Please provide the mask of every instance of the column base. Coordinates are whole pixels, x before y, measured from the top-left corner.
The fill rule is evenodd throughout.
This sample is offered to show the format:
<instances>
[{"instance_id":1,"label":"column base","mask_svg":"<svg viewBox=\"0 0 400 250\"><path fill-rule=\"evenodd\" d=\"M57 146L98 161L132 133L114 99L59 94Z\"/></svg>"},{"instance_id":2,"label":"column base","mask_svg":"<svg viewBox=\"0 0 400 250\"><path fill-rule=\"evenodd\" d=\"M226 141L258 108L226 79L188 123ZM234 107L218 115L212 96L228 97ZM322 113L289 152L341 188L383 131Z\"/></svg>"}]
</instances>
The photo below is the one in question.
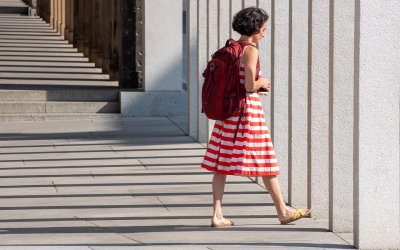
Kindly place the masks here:
<instances>
[{"instance_id":1,"label":"column base","mask_svg":"<svg viewBox=\"0 0 400 250\"><path fill-rule=\"evenodd\" d=\"M102 68L102 65L103 61L102 56L98 53L96 51L95 60L95 67L98 68Z\"/></svg>"},{"instance_id":2,"label":"column base","mask_svg":"<svg viewBox=\"0 0 400 250\"><path fill-rule=\"evenodd\" d=\"M76 43L77 43L76 46L78 50L78 52L83 52L84 48L84 45L83 40L77 40Z\"/></svg>"},{"instance_id":3,"label":"column base","mask_svg":"<svg viewBox=\"0 0 400 250\"><path fill-rule=\"evenodd\" d=\"M97 58L97 50L95 49L89 49L89 61L92 62L96 62Z\"/></svg>"},{"instance_id":4,"label":"column base","mask_svg":"<svg viewBox=\"0 0 400 250\"><path fill-rule=\"evenodd\" d=\"M74 32L73 31L69 31L68 40L70 44L74 44Z\"/></svg>"},{"instance_id":5,"label":"column base","mask_svg":"<svg viewBox=\"0 0 400 250\"><path fill-rule=\"evenodd\" d=\"M89 57L89 45L84 43L83 46L83 50L82 51L85 57Z\"/></svg>"},{"instance_id":6,"label":"column base","mask_svg":"<svg viewBox=\"0 0 400 250\"><path fill-rule=\"evenodd\" d=\"M163 116L186 116L186 91L153 91L149 92L139 91L120 91L121 115L124 116L152 117Z\"/></svg>"},{"instance_id":7,"label":"column base","mask_svg":"<svg viewBox=\"0 0 400 250\"><path fill-rule=\"evenodd\" d=\"M110 59L106 59L102 58L102 73L105 74L109 74L110 72L109 66L110 64Z\"/></svg>"}]
</instances>

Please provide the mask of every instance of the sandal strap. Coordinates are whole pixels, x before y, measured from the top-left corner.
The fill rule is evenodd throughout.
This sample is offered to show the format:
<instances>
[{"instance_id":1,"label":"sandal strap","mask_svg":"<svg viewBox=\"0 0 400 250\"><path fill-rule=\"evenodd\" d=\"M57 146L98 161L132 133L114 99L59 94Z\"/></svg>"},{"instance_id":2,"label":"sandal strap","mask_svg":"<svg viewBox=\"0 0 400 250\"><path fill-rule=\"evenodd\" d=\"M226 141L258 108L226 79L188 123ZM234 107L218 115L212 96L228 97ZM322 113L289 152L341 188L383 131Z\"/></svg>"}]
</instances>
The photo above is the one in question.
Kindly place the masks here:
<instances>
[{"instance_id":1,"label":"sandal strap","mask_svg":"<svg viewBox=\"0 0 400 250\"><path fill-rule=\"evenodd\" d=\"M302 209L297 209L297 210L293 218L293 219L297 219L305 215L307 213Z\"/></svg>"}]
</instances>

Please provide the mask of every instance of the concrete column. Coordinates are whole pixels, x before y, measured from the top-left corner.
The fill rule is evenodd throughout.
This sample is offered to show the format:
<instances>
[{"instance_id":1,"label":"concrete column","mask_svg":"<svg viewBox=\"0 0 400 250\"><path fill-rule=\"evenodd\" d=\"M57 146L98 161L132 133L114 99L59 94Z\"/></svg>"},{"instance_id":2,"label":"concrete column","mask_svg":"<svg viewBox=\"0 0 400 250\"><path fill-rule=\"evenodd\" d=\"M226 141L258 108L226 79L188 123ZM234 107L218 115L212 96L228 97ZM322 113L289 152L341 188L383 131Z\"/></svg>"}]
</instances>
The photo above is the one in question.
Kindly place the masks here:
<instances>
[{"instance_id":1,"label":"concrete column","mask_svg":"<svg viewBox=\"0 0 400 250\"><path fill-rule=\"evenodd\" d=\"M63 36L65 40L65 31L66 15L66 5L65 0L61 0L60 9L60 14L61 16L59 24L60 24L59 28L60 30L61 36Z\"/></svg>"},{"instance_id":2,"label":"concrete column","mask_svg":"<svg viewBox=\"0 0 400 250\"><path fill-rule=\"evenodd\" d=\"M56 0L50 0L49 13L49 23L52 28L54 28L54 4Z\"/></svg>"},{"instance_id":3,"label":"concrete column","mask_svg":"<svg viewBox=\"0 0 400 250\"><path fill-rule=\"evenodd\" d=\"M271 80L271 97L274 105L273 116L273 121L269 126L280 170L279 180L283 195L288 193L288 160L289 116L289 108L288 101L289 95L288 91L289 55L289 0L274 1L273 7L273 21L274 29L278 31L275 32L273 37L274 49L274 65L273 70L274 74Z\"/></svg>"},{"instance_id":4,"label":"concrete column","mask_svg":"<svg viewBox=\"0 0 400 250\"><path fill-rule=\"evenodd\" d=\"M329 17L329 1L312 1L310 5L311 24L311 52L311 73L309 82L311 90L310 95L309 126L309 170L309 175L308 206L313 208L312 217L317 219L320 218L328 218L329 214L329 130L329 75L329 45L330 41L329 26L330 22Z\"/></svg>"},{"instance_id":5,"label":"concrete column","mask_svg":"<svg viewBox=\"0 0 400 250\"><path fill-rule=\"evenodd\" d=\"M101 47L102 55L102 72L105 74L109 74L110 70L109 69L110 64L111 46L111 40L112 34L111 30L112 24L111 19L112 21L112 14L111 10L113 5L113 1L111 0L109 1L102 1L103 8L102 11L102 17L103 23L102 27L103 33L104 35L101 37L102 41L102 49Z\"/></svg>"},{"instance_id":6,"label":"concrete column","mask_svg":"<svg viewBox=\"0 0 400 250\"><path fill-rule=\"evenodd\" d=\"M330 230L334 232L353 232L353 155L354 101L354 58L350 56L354 54L354 21L355 5L354 1L338 0L336 1L331 1L331 21L333 21L331 28L333 32L333 41L331 41L331 61L331 72L332 76L330 91L331 98L330 105L331 115L330 144L331 151L330 154L330 207L329 212Z\"/></svg>"},{"instance_id":7,"label":"concrete column","mask_svg":"<svg viewBox=\"0 0 400 250\"><path fill-rule=\"evenodd\" d=\"M57 11L58 15L57 13L58 18L57 23L57 29L61 36L63 36L63 30L62 26L63 20L63 13L64 15L63 11L64 7L63 9L63 1L61 0L57 0Z\"/></svg>"},{"instance_id":8,"label":"concrete column","mask_svg":"<svg viewBox=\"0 0 400 250\"><path fill-rule=\"evenodd\" d=\"M53 10L52 10L54 14L53 15L54 19L53 21L53 25L52 27L59 33L58 25L59 17L59 13L58 8L59 4L59 0L54 0Z\"/></svg>"},{"instance_id":9,"label":"concrete column","mask_svg":"<svg viewBox=\"0 0 400 250\"><path fill-rule=\"evenodd\" d=\"M228 0L219 0L218 3L218 11L219 9L218 18L218 32L219 36L218 41L218 48L222 48L225 44L228 39L231 38L230 35L231 18L230 15L230 1Z\"/></svg>"},{"instance_id":10,"label":"concrete column","mask_svg":"<svg viewBox=\"0 0 400 250\"><path fill-rule=\"evenodd\" d=\"M187 17L186 28L187 26L187 92L187 122L188 126L187 130L189 136L196 140L197 140L197 114L198 110L197 97L197 57L197 8L198 0L193 0L188 2Z\"/></svg>"},{"instance_id":11,"label":"concrete column","mask_svg":"<svg viewBox=\"0 0 400 250\"><path fill-rule=\"evenodd\" d=\"M354 167L354 245L360 249L400 249L399 213L399 94L400 72L399 68L400 56L400 1L383 1L363 0L356 1L355 42L355 77L354 144L355 150Z\"/></svg>"},{"instance_id":12,"label":"concrete column","mask_svg":"<svg viewBox=\"0 0 400 250\"><path fill-rule=\"evenodd\" d=\"M205 114L201 113L201 105L202 101L201 100L202 86L204 82L204 78L202 75L206 66L207 62L207 49L208 45L207 32L207 0L198 0L198 11L197 9L198 16L197 23L198 27L198 31L197 35L198 39L198 46L197 44L198 52L198 57L197 55L198 63L198 71L197 75L198 79L198 87L197 91L198 95L198 117L197 119L198 123L197 140L201 143L205 144L208 143L208 136L207 132L208 128L208 120Z\"/></svg>"},{"instance_id":13,"label":"concrete column","mask_svg":"<svg viewBox=\"0 0 400 250\"><path fill-rule=\"evenodd\" d=\"M288 188L288 201L291 206L298 207L307 206L307 155L308 143L307 138L308 134L308 122L307 118L308 108L308 59L308 0L291 0L289 3L289 19L289 75L289 146L288 153L289 157L288 162L288 175L289 179Z\"/></svg>"},{"instance_id":14,"label":"concrete column","mask_svg":"<svg viewBox=\"0 0 400 250\"><path fill-rule=\"evenodd\" d=\"M143 26L141 6L142 7L141 1L137 0L135 1L127 0L123 0L121 8L121 46L122 52L120 58L120 87L137 89L142 87L142 44L143 31L142 26ZM182 91L182 85L178 85L179 81L179 77L177 76L178 83L174 83L174 88L178 87ZM182 67L180 73L181 73L180 82L182 82ZM182 55L182 41L181 44L180 54ZM180 12L182 16L182 6L180 6ZM146 54L146 56L151 56L151 54ZM182 36L182 27L181 29L181 38ZM154 41L150 41L151 45ZM161 50L158 51L161 55ZM179 74L179 71L174 73ZM182 25L182 18L180 22ZM177 45L171 45L172 46L179 46ZM180 25L178 23L174 25ZM153 30L149 31L153 33Z\"/></svg>"},{"instance_id":15,"label":"concrete column","mask_svg":"<svg viewBox=\"0 0 400 250\"><path fill-rule=\"evenodd\" d=\"M243 0L242 3L243 8L252 7L256 7L257 5L257 0Z\"/></svg>"},{"instance_id":16,"label":"concrete column","mask_svg":"<svg viewBox=\"0 0 400 250\"><path fill-rule=\"evenodd\" d=\"M218 44L220 39L218 31L219 24L218 15L219 15L218 10L218 0L208 0L207 15L207 35L208 39L207 54L207 61L211 60L212 59L211 55L216 51L219 49ZM215 125L215 120L213 120L207 119L207 142L210 140L214 125Z\"/></svg>"},{"instance_id":17,"label":"concrete column","mask_svg":"<svg viewBox=\"0 0 400 250\"><path fill-rule=\"evenodd\" d=\"M259 56L262 75L271 80L271 59L272 61L271 45L272 37L271 28L273 24L271 21L271 0L258 0L258 7L264 9L268 13L269 17L267 24L267 28L265 32L265 36L258 45L259 52ZM271 123L271 97L270 95L266 97L260 95L260 101L261 101L267 125L269 127Z\"/></svg>"},{"instance_id":18,"label":"concrete column","mask_svg":"<svg viewBox=\"0 0 400 250\"><path fill-rule=\"evenodd\" d=\"M83 43L84 43L83 39L83 34L84 24L83 20L84 14L84 3L83 1L75 0L75 19L74 42L74 46L77 47L79 52L83 52Z\"/></svg>"},{"instance_id":19,"label":"concrete column","mask_svg":"<svg viewBox=\"0 0 400 250\"><path fill-rule=\"evenodd\" d=\"M119 66L120 61L121 47L121 34L120 1L122 0L114 0L113 5L111 10L113 13L111 21L112 23L111 30L112 28L111 35L112 33L111 40L111 45L110 66L110 78L114 80L119 80L120 76L119 75L120 64Z\"/></svg>"},{"instance_id":20,"label":"concrete column","mask_svg":"<svg viewBox=\"0 0 400 250\"><path fill-rule=\"evenodd\" d=\"M99 0L94 0L94 17L93 15L94 20L94 24L93 43L94 49L91 56L93 60L95 63L95 67L98 68L102 68L102 51L101 49L103 40L102 37L105 36L104 31L102 27L103 22L102 24L103 1Z\"/></svg>"},{"instance_id":21,"label":"concrete column","mask_svg":"<svg viewBox=\"0 0 400 250\"><path fill-rule=\"evenodd\" d=\"M123 116L155 116L186 115L186 92L182 87L182 32L182 0L147 0L142 2L144 20L143 50L144 57L143 78L143 88L144 92L121 92L121 112ZM133 73L127 62L127 55L120 55L126 59L122 68L128 74ZM126 23L122 25L127 25L124 29L130 26ZM126 43L122 46L127 46L130 44Z\"/></svg>"},{"instance_id":22,"label":"concrete column","mask_svg":"<svg viewBox=\"0 0 400 250\"><path fill-rule=\"evenodd\" d=\"M71 39L69 39L69 35L70 19L70 11L71 13L70 6L70 0L63 0L64 2L65 9L64 13L65 15L64 20L65 18L65 24L63 32L64 36L64 39L68 41Z\"/></svg>"},{"instance_id":23,"label":"concrete column","mask_svg":"<svg viewBox=\"0 0 400 250\"><path fill-rule=\"evenodd\" d=\"M95 62L96 49L95 46L96 34L98 34L98 30L96 30L96 27L95 22L96 24L95 16L96 8L94 0L85 0L88 2L89 6L89 44L88 42L89 49L88 53L89 61L91 62Z\"/></svg>"},{"instance_id":24,"label":"concrete column","mask_svg":"<svg viewBox=\"0 0 400 250\"><path fill-rule=\"evenodd\" d=\"M92 0L85 0L83 4L83 46L82 51L85 57L88 57L89 55L90 35L92 31L91 27L90 26L90 22L92 15L91 13L93 12L92 5Z\"/></svg>"},{"instance_id":25,"label":"concrete column","mask_svg":"<svg viewBox=\"0 0 400 250\"><path fill-rule=\"evenodd\" d=\"M74 42L74 29L75 25L74 20L75 22L74 15L75 11L77 11L73 8L75 7L74 0L67 0L69 1L70 9L69 15L70 21L69 32L68 39L69 43L73 44Z\"/></svg>"},{"instance_id":26,"label":"concrete column","mask_svg":"<svg viewBox=\"0 0 400 250\"><path fill-rule=\"evenodd\" d=\"M242 9L242 4L243 6L242 0L230 0L231 4L230 11L230 26L231 28L230 33L230 37L235 40L237 40L240 38L240 34L233 30L232 27L232 23L234 15Z\"/></svg>"}]
</instances>

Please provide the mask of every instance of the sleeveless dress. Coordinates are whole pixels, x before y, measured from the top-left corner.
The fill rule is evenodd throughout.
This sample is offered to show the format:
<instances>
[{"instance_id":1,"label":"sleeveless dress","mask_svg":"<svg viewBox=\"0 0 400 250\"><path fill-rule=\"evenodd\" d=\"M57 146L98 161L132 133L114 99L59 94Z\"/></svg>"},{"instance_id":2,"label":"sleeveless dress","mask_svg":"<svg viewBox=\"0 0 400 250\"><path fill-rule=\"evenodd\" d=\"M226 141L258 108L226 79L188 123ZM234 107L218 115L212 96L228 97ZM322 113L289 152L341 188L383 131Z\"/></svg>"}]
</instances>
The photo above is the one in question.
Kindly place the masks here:
<instances>
[{"instance_id":1,"label":"sleeveless dress","mask_svg":"<svg viewBox=\"0 0 400 250\"><path fill-rule=\"evenodd\" d=\"M240 113L238 113L228 119L216 121L213 130L201 167L222 174L228 175L251 176L279 175L279 169L274 149L266 123L261 103L257 92L248 92L246 95L246 106L245 115L241 120L234 144L233 139L238 124ZM240 69L240 83L245 84L244 65L242 61ZM261 72L259 72L258 79L261 75Z\"/></svg>"}]
</instances>

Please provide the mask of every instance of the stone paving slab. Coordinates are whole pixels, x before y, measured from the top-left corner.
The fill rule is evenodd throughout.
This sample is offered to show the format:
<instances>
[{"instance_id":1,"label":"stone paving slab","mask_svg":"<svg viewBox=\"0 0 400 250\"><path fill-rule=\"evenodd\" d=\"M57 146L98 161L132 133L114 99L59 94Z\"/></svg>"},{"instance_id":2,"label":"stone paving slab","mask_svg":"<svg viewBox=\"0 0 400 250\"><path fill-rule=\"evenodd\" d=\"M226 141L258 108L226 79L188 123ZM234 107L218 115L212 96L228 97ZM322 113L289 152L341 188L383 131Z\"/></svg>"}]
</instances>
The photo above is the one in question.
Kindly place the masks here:
<instances>
[{"instance_id":1,"label":"stone paving slab","mask_svg":"<svg viewBox=\"0 0 400 250\"><path fill-rule=\"evenodd\" d=\"M271 249L351 249L346 240L352 235L336 235L327 230L328 220L303 219L285 226L279 224L271 198L263 187L252 182L248 177L228 176L224 198L224 214L235 222L235 227L214 229L209 226L212 212L212 173L199 168L205 148L186 135L175 124L185 125L181 118L134 118L97 119L92 120L6 123L0 123L0 131L8 131L0 135L0 204L0 249L96 249ZM14 158L23 155L27 162L7 161L2 156Z\"/></svg>"}]
</instances>

